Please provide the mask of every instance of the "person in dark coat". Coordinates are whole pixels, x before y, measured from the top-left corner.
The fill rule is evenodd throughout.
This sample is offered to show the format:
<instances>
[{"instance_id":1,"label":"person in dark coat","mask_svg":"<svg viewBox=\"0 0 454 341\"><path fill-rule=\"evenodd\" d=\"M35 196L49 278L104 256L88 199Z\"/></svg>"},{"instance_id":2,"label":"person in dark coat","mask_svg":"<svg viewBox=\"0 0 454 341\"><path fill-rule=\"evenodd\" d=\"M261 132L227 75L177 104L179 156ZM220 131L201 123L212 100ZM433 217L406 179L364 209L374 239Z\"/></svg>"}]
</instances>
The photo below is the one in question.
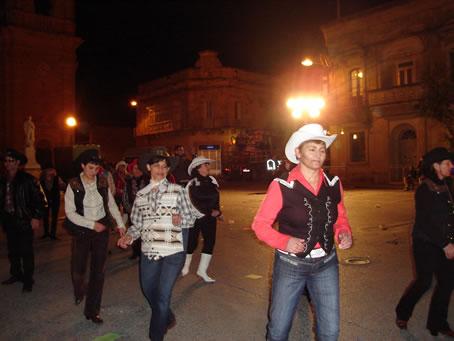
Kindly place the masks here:
<instances>
[{"instance_id":1,"label":"person in dark coat","mask_svg":"<svg viewBox=\"0 0 454 341\"><path fill-rule=\"evenodd\" d=\"M65 189L66 185L57 174L56 171L51 164L49 164L43 167L43 171L40 180L41 184L47 199L48 206L45 208L43 216L43 225L44 233L41 239L50 237L53 241L57 239L56 234L56 230L57 226L58 216L60 205L60 191ZM49 234L49 214L51 214L52 221L51 226L51 230Z\"/></svg>"},{"instance_id":2,"label":"person in dark coat","mask_svg":"<svg viewBox=\"0 0 454 341\"><path fill-rule=\"evenodd\" d=\"M3 285L9 285L18 282L23 282L23 292L31 292L34 281L33 277L34 271L34 253L33 246L34 230L39 229L39 223L46 203L44 194L38 180L19 168L27 162L27 158L21 153L13 149L8 149L2 158L7 174L0 179L0 209L1 221L7 237L8 256L10 264L10 278L2 282Z\"/></svg>"},{"instance_id":3,"label":"person in dark coat","mask_svg":"<svg viewBox=\"0 0 454 341\"><path fill-rule=\"evenodd\" d=\"M189 166L191 162L186 156L184 147L181 145L176 145L174 149L174 155L177 159L178 161L177 165L173 171L172 172L173 175L177 184L179 184L183 186L187 186L186 185L190 179L190 177L187 172Z\"/></svg>"},{"instance_id":4,"label":"person in dark coat","mask_svg":"<svg viewBox=\"0 0 454 341\"><path fill-rule=\"evenodd\" d=\"M405 291L396 308L396 326L401 329L407 329L409 320L415 306L424 293L430 290L433 274L438 281L431 299L426 327L434 337L439 333L454 339L454 331L450 328L447 319L450 298L454 285L454 214L452 181L450 177L453 167L454 153L450 153L446 148L439 147L430 151L424 156L422 166L423 180L416 190L415 195L415 222L412 232L413 252L416 274L416 278Z\"/></svg>"},{"instance_id":5,"label":"person in dark coat","mask_svg":"<svg viewBox=\"0 0 454 341\"><path fill-rule=\"evenodd\" d=\"M215 178L209 175L210 171L210 163L215 162L215 160L208 159L203 156L197 156L191 163L188 168L188 173L192 178L188 184L187 187L191 203L198 213L198 217L195 221L194 227L189 230L187 253L184 266L181 273L183 277L189 272L189 268L192 260L192 256L197 247L200 232L202 233L203 239L203 247L200 261L197 273L199 280L203 280L208 283L213 283L216 281L208 276L206 272L211 260L216 239L216 232L217 218L223 222L224 218L220 209L218 188L219 186Z\"/></svg>"}]
</instances>

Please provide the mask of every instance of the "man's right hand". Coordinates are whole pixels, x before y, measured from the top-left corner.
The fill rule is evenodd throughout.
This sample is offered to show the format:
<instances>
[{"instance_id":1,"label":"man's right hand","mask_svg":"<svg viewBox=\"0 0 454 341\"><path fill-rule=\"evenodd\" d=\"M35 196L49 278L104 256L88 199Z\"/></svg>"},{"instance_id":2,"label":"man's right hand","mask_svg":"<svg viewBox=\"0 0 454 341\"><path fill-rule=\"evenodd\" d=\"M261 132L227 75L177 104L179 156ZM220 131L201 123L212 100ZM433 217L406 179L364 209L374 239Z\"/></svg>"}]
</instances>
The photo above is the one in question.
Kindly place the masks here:
<instances>
[{"instance_id":1,"label":"man's right hand","mask_svg":"<svg viewBox=\"0 0 454 341\"><path fill-rule=\"evenodd\" d=\"M94 229L97 232L103 232L106 228L106 226L98 222L95 222Z\"/></svg>"},{"instance_id":2,"label":"man's right hand","mask_svg":"<svg viewBox=\"0 0 454 341\"><path fill-rule=\"evenodd\" d=\"M132 240L132 236L130 235L125 235L125 236L119 239L117 243L118 246L124 249L126 249L130 244Z\"/></svg>"}]
</instances>

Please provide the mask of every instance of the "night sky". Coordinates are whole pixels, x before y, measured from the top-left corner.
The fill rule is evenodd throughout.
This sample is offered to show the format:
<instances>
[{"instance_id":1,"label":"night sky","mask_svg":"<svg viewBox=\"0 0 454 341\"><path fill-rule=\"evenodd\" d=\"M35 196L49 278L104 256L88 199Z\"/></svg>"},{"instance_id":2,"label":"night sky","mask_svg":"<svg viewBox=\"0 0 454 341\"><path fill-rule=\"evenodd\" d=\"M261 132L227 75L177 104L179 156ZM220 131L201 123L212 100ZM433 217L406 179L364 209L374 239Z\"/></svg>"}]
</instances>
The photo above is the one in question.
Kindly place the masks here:
<instances>
[{"instance_id":1,"label":"night sky","mask_svg":"<svg viewBox=\"0 0 454 341\"><path fill-rule=\"evenodd\" d=\"M201 50L212 49L217 51L223 65L266 74L276 75L285 70L296 67L305 51L323 49L323 38L319 26L335 19L337 14L336 0L154 0L76 0L76 34L85 41L77 51L78 62L77 79L77 109L80 120L107 125L135 126L135 114L128 101L136 95L137 84L157 78L194 65ZM342 17L392 0L340 0Z\"/></svg>"}]
</instances>

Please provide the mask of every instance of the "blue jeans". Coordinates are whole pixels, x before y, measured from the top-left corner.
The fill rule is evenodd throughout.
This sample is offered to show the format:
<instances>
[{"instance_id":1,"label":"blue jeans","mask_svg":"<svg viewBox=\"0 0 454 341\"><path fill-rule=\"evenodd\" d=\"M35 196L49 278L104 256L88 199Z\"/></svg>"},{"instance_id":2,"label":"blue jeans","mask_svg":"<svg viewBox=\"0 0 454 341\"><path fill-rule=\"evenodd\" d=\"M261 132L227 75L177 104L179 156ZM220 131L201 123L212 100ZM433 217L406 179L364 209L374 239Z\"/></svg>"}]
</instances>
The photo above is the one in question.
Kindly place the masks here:
<instances>
[{"instance_id":1,"label":"blue jeans","mask_svg":"<svg viewBox=\"0 0 454 341\"><path fill-rule=\"evenodd\" d=\"M142 252L140 266L141 284L143 292L152 310L152 315L149 328L149 338L153 341L162 341L166 330L169 325L175 317L170 308L171 297L173 288L178 277L184 265L186 255L186 251L184 251L156 260L149 260ZM188 230L184 229L183 232L184 244L186 247Z\"/></svg>"},{"instance_id":2,"label":"blue jeans","mask_svg":"<svg viewBox=\"0 0 454 341\"><path fill-rule=\"evenodd\" d=\"M315 311L316 336L319 341L337 340L339 332L339 286L338 263L336 252L334 249L329 255L321 259L299 258L286 255L276 250L275 254L272 284L272 293L271 304L269 313L270 321L268 325L267 341L283 341L288 339L297 305L306 285Z\"/></svg>"}]
</instances>

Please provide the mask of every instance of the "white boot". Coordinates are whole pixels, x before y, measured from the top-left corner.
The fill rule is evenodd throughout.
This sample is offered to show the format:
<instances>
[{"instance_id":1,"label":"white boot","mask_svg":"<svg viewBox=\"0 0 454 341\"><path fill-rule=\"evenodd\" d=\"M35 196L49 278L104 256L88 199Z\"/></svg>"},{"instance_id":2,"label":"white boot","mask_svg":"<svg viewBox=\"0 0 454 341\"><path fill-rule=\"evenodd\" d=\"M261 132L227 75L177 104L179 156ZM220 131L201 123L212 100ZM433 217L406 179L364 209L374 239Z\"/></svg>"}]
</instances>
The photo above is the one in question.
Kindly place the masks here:
<instances>
[{"instance_id":1,"label":"white boot","mask_svg":"<svg viewBox=\"0 0 454 341\"><path fill-rule=\"evenodd\" d=\"M212 255L208 254L202 253L199 265L197 272L197 277L198 275L199 280L203 280L208 283L213 283L216 281L207 275L206 271L210 263Z\"/></svg>"},{"instance_id":2,"label":"white boot","mask_svg":"<svg viewBox=\"0 0 454 341\"><path fill-rule=\"evenodd\" d=\"M188 274L190 265L192 260L192 254L186 254L185 263L183 268L181 272L181 275L184 276Z\"/></svg>"}]
</instances>

